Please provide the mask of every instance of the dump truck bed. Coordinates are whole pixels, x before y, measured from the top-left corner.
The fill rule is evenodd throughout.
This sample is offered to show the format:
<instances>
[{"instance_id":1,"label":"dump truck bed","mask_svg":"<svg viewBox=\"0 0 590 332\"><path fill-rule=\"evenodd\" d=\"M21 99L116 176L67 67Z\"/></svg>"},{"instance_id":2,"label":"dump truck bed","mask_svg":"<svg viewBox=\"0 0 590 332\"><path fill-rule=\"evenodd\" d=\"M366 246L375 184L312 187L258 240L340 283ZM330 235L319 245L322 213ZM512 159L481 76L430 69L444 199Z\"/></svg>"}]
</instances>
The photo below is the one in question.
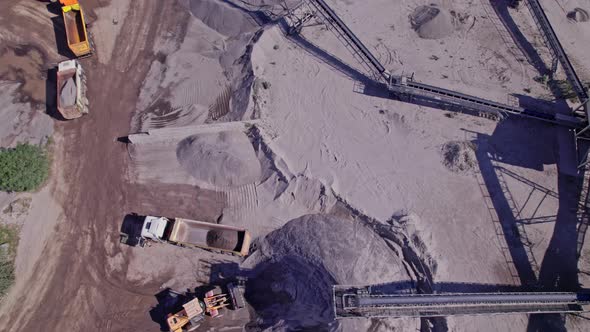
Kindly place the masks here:
<instances>
[{"instance_id":1,"label":"dump truck bed","mask_svg":"<svg viewBox=\"0 0 590 332\"><path fill-rule=\"evenodd\" d=\"M57 75L57 108L61 115L66 119L74 119L88 113L87 102L85 95L86 91L85 80L83 71L79 63L75 60L70 60L59 63Z\"/></svg>"},{"instance_id":2,"label":"dump truck bed","mask_svg":"<svg viewBox=\"0 0 590 332\"><path fill-rule=\"evenodd\" d=\"M232 253L243 256L247 255L250 243L250 235L246 230L231 226L210 223L179 218L171 220L172 225L167 239L172 242L187 246L193 246L213 250L218 250Z\"/></svg>"},{"instance_id":3,"label":"dump truck bed","mask_svg":"<svg viewBox=\"0 0 590 332\"><path fill-rule=\"evenodd\" d=\"M83 11L79 4L62 7L62 13L68 45L71 51L78 57L79 57L91 54L91 48L89 43Z\"/></svg>"}]
</instances>

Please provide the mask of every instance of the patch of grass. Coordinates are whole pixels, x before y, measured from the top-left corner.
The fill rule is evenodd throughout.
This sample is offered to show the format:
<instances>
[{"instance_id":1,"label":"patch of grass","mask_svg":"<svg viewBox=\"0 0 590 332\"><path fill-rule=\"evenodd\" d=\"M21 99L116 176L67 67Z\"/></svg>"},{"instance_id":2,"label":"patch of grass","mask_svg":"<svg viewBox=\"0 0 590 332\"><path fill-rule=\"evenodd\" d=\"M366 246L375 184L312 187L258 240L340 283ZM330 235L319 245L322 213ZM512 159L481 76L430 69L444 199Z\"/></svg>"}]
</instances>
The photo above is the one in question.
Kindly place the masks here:
<instances>
[{"instance_id":1,"label":"patch of grass","mask_svg":"<svg viewBox=\"0 0 590 332\"><path fill-rule=\"evenodd\" d=\"M552 82L557 88L563 99L573 100L577 99L577 95L572 86L567 80L556 80Z\"/></svg>"},{"instance_id":2,"label":"patch of grass","mask_svg":"<svg viewBox=\"0 0 590 332\"><path fill-rule=\"evenodd\" d=\"M49 170L49 162L44 148L38 146L27 144L18 144L15 148L5 149L0 149L0 190L18 192L34 190L41 186L48 176Z\"/></svg>"},{"instance_id":3,"label":"patch of grass","mask_svg":"<svg viewBox=\"0 0 590 332\"><path fill-rule=\"evenodd\" d=\"M539 83L542 84L547 85L549 81L549 76L547 75L543 75L541 76L537 76L533 78L534 81Z\"/></svg>"},{"instance_id":4,"label":"patch of grass","mask_svg":"<svg viewBox=\"0 0 590 332\"><path fill-rule=\"evenodd\" d=\"M15 277L14 272L14 259L16 254L16 250L18 242L18 229L14 226L0 224L0 299L3 297L14 282Z\"/></svg>"}]
</instances>

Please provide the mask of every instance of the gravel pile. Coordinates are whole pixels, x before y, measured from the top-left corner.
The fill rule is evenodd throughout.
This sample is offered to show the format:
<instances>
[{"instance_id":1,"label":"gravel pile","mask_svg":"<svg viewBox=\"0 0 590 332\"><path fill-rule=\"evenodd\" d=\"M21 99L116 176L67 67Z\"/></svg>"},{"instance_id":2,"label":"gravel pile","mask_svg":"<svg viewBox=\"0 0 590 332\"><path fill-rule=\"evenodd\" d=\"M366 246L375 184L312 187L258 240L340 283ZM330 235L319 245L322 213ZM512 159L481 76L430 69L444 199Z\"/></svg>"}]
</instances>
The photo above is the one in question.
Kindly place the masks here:
<instances>
[{"instance_id":1,"label":"gravel pile","mask_svg":"<svg viewBox=\"0 0 590 332\"><path fill-rule=\"evenodd\" d=\"M453 22L453 17L448 10L432 5L428 6L420 6L415 9L409 17L412 27L417 33L420 38L427 39L440 39L451 35L455 29Z\"/></svg>"},{"instance_id":2,"label":"gravel pile","mask_svg":"<svg viewBox=\"0 0 590 332\"><path fill-rule=\"evenodd\" d=\"M60 104L65 107L73 106L75 104L77 95L75 79L74 81L73 77L69 79L68 79L63 86L60 92Z\"/></svg>"},{"instance_id":3,"label":"gravel pile","mask_svg":"<svg viewBox=\"0 0 590 332\"><path fill-rule=\"evenodd\" d=\"M307 215L291 221L281 228L269 234L261 243L258 251L247 260L257 260L254 269L255 277L250 278L246 288L248 301L257 310L259 327L288 331L305 329L315 331L335 328L332 299L332 285L337 284L360 284L390 282L407 279L401 260L374 231L358 222L339 219L329 215Z\"/></svg>"},{"instance_id":4,"label":"gravel pile","mask_svg":"<svg viewBox=\"0 0 590 332\"><path fill-rule=\"evenodd\" d=\"M446 167L453 172L460 173L469 171L478 166L475 150L476 148L474 143L466 141L452 141L445 144L442 149L443 155L443 162Z\"/></svg>"},{"instance_id":5,"label":"gravel pile","mask_svg":"<svg viewBox=\"0 0 590 332\"><path fill-rule=\"evenodd\" d=\"M236 231L216 230L212 230L207 233L207 237L206 241L208 246L216 248L226 249L229 250L233 250L237 247L239 239L238 238L238 234Z\"/></svg>"},{"instance_id":6,"label":"gravel pile","mask_svg":"<svg viewBox=\"0 0 590 332\"><path fill-rule=\"evenodd\" d=\"M200 20L212 29L228 37L234 37L238 36L244 32L251 30L257 26L256 22L249 16L229 4L222 1L210 0L189 0L189 9L192 15Z\"/></svg>"}]
</instances>

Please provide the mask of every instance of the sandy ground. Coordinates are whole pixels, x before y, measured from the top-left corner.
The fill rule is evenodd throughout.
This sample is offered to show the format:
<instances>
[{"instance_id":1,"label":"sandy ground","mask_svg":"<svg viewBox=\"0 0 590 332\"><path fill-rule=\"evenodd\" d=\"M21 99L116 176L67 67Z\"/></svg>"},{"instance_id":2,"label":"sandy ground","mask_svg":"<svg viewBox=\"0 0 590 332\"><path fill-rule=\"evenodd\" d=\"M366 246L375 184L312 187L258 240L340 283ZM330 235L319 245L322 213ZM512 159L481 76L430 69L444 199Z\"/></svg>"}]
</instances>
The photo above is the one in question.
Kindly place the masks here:
<instances>
[{"instance_id":1,"label":"sandy ground","mask_svg":"<svg viewBox=\"0 0 590 332\"><path fill-rule=\"evenodd\" d=\"M549 290L572 290L588 282L588 253L576 225L581 179L559 174L559 144L555 128L518 119L499 122L356 93L360 68L330 32L318 26L303 29L303 38L287 38L274 26L262 27L236 7L214 0L133 2L85 1L98 55L82 61L89 75L90 115L73 122L56 122L56 173L51 184L32 196L30 212L22 216L23 232L16 265L20 279L5 302L0 316L2 330L45 330L106 331L159 330L157 293L166 288L182 290L215 281L220 275L250 277L249 309L204 326L204 330L243 330L248 320L250 329L289 330L300 328L349 331L431 330L486 331L586 330L588 322L583 319L519 315L422 320L414 319L332 322L326 302L310 302L314 317L301 307L315 290L322 295L328 284L407 282L424 291L482 290L489 284L540 286ZM508 18L517 23L542 62L549 59L526 8L508 10L504 2L436 1L436 5L458 21L443 39L421 39L407 18L416 8L431 2L374 0L370 7L361 1L329 2L342 18L393 73L415 73L415 80L504 102L542 105L553 98L548 88L534 81L540 70L522 45L515 45ZM141 249L119 245L118 232L125 215L131 212L197 219L247 227L255 238L253 253L245 262L226 256L163 245ZM260 177L234 187L221 186L190 174L177 160L178 143L190 136L198 139L208 125L246 137L260 166ZM45 62L59 59L51 16L44 3L18 2L0 5L16 17L1 16L1 40L34 45ZM561 38L580 35L588 25L569 22L562 12L584 3L543 1L543 5L564 7L549 12ZM42 98L28 82L8 77L12 85L0 98L22 95L30 97L8 104L23 113ZM469 167L459 172L444 165L446 142L471 142ZM149 132L148 137L128 147L115 139L135 132ZM580 71L587 52L564 44ZM240 166L252 158L220 146L218 150L236 157ZM21 65L30 69L40 65L38 55L30 54ZM221 123L254 119L256 123L227 126ZM150 131L165 127L176 129L153 137ZM24 20L38 27L24 35ZM43 241L34 236L40 227L48 235ZM311 279L298 279L300 271L310 271ZM579 275L576 251L582 249ZM6 61L13 62L14 51L8 50ZM236 171L220 167L219 175ZM39 226L39 219L54 220ZM356 262L349 269L347 257Z\"/></svg>"},{"instance_id":2,"label":"sandy ground","mask_svg":"<svg viewBox=\"0 0 590 332\"><path fill-rule=\"evenodd\" d=\"M568 13L578 8L585 10L586 12L590 10L588 3L578 0L555 1L541 0L541 4L545 10L549 19L554 25L560 27L555 31L562 45L567 53L572 65L576 68L576 72L582 81L590 81L590 70L584 64L590 60L588 53L584 51L583 42L579 37L590 33L590 25L585 22L577 22L568 18Z\"/></svg>"}]
</instances>

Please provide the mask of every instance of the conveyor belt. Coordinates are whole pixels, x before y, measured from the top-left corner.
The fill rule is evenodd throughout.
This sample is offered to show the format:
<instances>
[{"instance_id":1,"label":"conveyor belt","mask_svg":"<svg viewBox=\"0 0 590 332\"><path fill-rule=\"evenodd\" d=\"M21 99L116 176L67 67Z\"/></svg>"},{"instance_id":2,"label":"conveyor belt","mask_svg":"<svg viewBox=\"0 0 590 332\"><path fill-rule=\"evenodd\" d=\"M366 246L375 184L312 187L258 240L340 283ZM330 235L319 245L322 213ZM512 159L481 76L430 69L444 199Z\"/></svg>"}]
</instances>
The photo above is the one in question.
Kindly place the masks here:
<instances>
[{"instance_id":1,"label":"conveyor belt","mask_svg":"<svg viewBox=\"0 0 590 332\"><path fill-rule=\"evenodd\" d=\"M487 293L482 294L428 294L401 296L359 296L356 304L360 307L387 306L429 305L488 304L505 304L548 303L558 304L567 303L577 303L578 297L576 293Z\"/></svg>"},{"instance_id":2,"label":"conveyor belt","mask_svg":"<svg viewBox=\"0 0 590 332\"><path fill-rule=\"evenodd\" d=\"M521 313L526 314L555 313L580 313L584 311L582 306L574 304L549 304L535 305L527 304L523 305L513 304L508 304L499 306L481 305L459 306L431 306L427 307L415 306L411 306L391 308L384 307L370 308L360 308L348 310L339 310L335 313L337 318L346 318L361 317L370 318L421 317L468 316Z\"/></svg>"},{"instance_id":3,"label":"conveyor belt","mask_svg":"<svg viewBox=\"0 0 590 332\"><path fill-rule=\"evenodd\" d=\"M527 0L531 12L535 18L546 39L549 44L549 46L562 66L569 81L581 102L584 102L588 97L588 96L581 81L577 75L564 50L558 38L538 0Z\"/></svg>"},{"instance_id":4,"label":"conveyor belt","mask_svg":"<svg viewBox=\"0 0 590 332\"><path fill-rule=\"evenodd\" d=\"M354 56L360 61L368 66L370 71L373 72L374 76L380 78L386 78L384 74L386 71L384 67L377 59L356 36L327 4L322 0L308 0L309 5L316 10L317 13L321 15L317 18L321 18L327 25L332 27L338 38L343 42L346 47L350 49Z\"/></svg>"},{"instance_id":5,"label":"conveyor belt","mask_svg":"<svg viewBox=\"0 0 590 332\"><path fill-rule=\"evenodd\" d=\"M512 106L457 92L425 84L412 81L408 79L407 82L392 84L388 87L393 92L402 96L421 97L439 103L444 103L458 106L470 110L492 113L502 116L511 114L539 120L542 121L567 126L573 128L578 128L583 126L582 120L578 118L569 116L559 116L556 114L548 113L527 109L517 106Z\"/></svg>"},{"instance_id":6,"label":"conveyor belt","mask_svg":"<svg viewBox=\"0 0 590 332\"><path fill-rule=\"evenodd\" d=\"M584 311L584 306L590 304L590 296L585 293L563 292L523 292L469 293L421 294L375 294L371 292L371 287L356 287L334 286L334 309L337 318L350 317L420 317L458 315L498 314L503 313L579 312Z\"/></svg>"},{"instance_id":7,"label":"conveyor belt","mask_svg":"<svg viewBox=\"0 0 590 332\"><path fill-rule=\"evenodd\" d=\"M332 28L338 38L351 52L356 59L379 80L387 82L390 90L395 94L407 97L427 99L430 103L455 105L472 111L492 113L501 116L516 115L575 128L582 127L581 120L575 117L560 116L553 114L527 109L517 106L512 106L461 93L408 80L401 85L398 81L394 83L382 64L378 60L345 24L324 0L307 0L308 5L316 12L316 17L320 18L327 25Z\"/></svg>"}]
</instances>

